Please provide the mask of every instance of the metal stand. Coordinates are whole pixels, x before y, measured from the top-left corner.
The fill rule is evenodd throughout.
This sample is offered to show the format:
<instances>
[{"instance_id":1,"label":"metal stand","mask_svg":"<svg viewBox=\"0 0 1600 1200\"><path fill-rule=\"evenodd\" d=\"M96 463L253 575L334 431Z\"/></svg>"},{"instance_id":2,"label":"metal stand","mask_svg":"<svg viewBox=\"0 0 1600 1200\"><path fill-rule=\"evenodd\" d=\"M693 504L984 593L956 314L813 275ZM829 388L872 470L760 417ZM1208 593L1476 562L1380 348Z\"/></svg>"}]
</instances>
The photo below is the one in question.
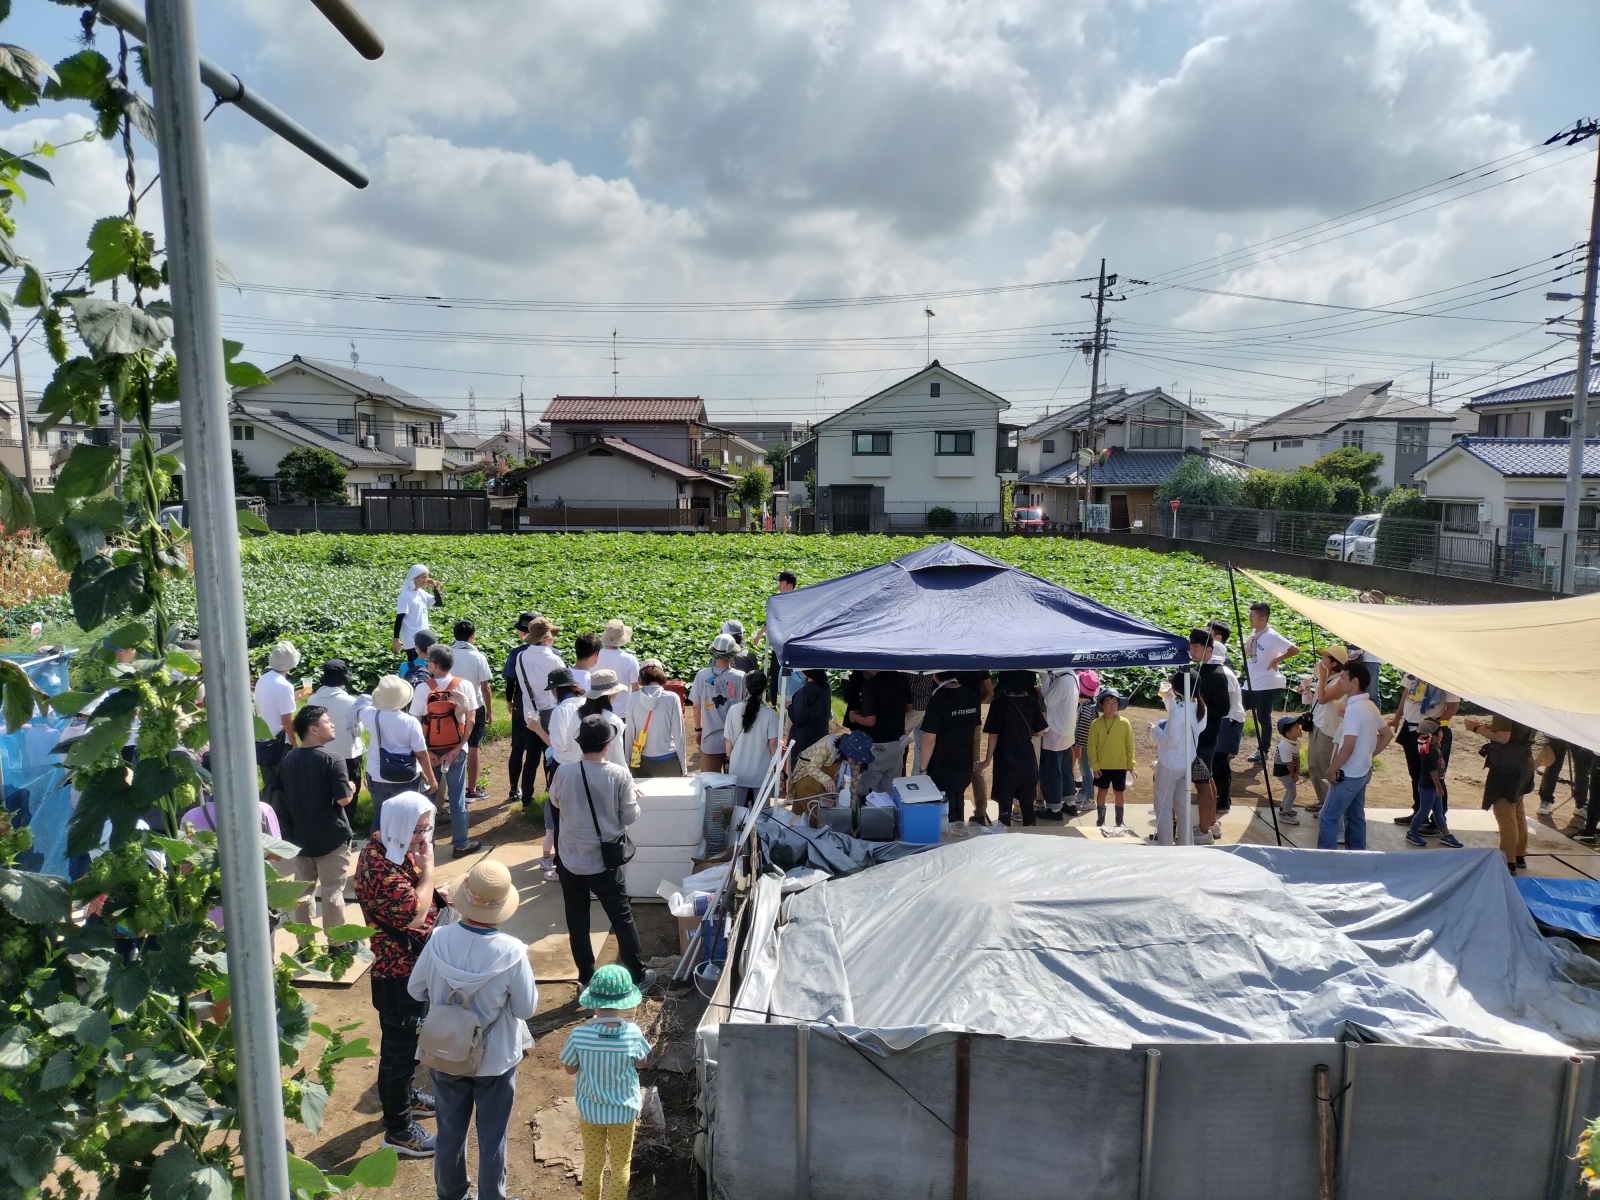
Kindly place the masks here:
<instances>
[{"instance_id":1,"label":"metal stand","mask_svg":"<svg viewBox=\"0 0 1600 1200\"><path fill-rule=\"evenodd\" d=\"M1267 760L1267 740L1270 732L1260 728L1260 719L1256 709L1247 652L1242 652L1241 663L1244 671L1242 685L1251 714L1255 716L1258 723L1258 750L1261 760L1263 783L1269 803L1272 827L1277 844L1281 846L1284 842L1278 820L1278 810L1272 795L1270 765ZM1227 566L1236 631L1242 631L1243 625L1236 587L1234 569L1230 561ZM1243 651L1245 639L1241 638L1240 645Z\"/></svg>"}]
</instances>

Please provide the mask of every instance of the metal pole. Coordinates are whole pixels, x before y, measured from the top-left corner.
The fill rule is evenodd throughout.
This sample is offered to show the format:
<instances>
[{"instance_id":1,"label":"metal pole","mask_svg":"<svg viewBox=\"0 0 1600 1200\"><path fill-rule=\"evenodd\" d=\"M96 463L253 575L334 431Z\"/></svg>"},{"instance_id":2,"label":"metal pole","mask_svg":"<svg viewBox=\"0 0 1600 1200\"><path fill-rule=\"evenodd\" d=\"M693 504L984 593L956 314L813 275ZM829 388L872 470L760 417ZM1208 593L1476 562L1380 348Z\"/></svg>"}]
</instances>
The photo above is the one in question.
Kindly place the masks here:
<instances>
[{"instance_id":1,"label":"metal pole","mask_svg":"<svg viewBox=\"0 0 1600 1200\"><path fill-rule=\"evenodd\" d=\"M22 441L22 454L24 470L24 487L31 496L33 488L33 479L31 441L31 425L25 397L18 339L14 335L11 340L15 387L19 416L19 425Z\"/></svg>"},{"instance_id":2,"label":"metal pole","mask_svg":"<svg viewBox=\"0 0 1600 1200\"><path fill-rule=\"evenodd\" d=\"M808 1025L797 1025L796 1066L796 1177L795 1194L798 1200L810 1200L808 1125L809 1076L808 1057Z\"/></svg>"},{"instance_id":3,"label":"metal pole","mask_svg":"<svg viewBox=\"0 0 1600 1200\"><path fill-rule=\"evenodd\" d=\"M350 163L325 143L267 101L249 92L237 76L198 54L196 42L195 53L201 81L223 101L232 103L243 112L357 188L365 188L370 180L360 168ZM95 8L101 18L149 45L145 16L129 0L97 0Z\"/></svg>"},{"instance_id":4,"label":"metal pole","mask_svg":"<svg viewBox=\"0 0 1600 1200\"><path fill-rule=\"evenodd\" d=\"M1092 501L1092 485L1094 458L1096 452L1094 422L1095 401L1098 387L1102 333L1103 309L1106 285L1105 276L1105 258L1101 260L1096 295L1095 324L1092 347L1091 385L1089 394L1088 433L1090 461L1085 473L1085 496L1084 529L1088 527L1088 506Z\"/></svg>"},{"instance_id":5,"label":"metal pole","mask_svg":"<svg viewBox=\"0 0 1600 1200\"><path fill-rule=\"evenodd\" d=\"M1578 1110L1580 1081L1586 1058L1576 1055L1568 1057L1562 1090L1562 1101L1547 1193L1548 1200L1559 1200L1565 1194L1570 1194L1568 1178L1575 1170L1570 1154L1573 1147L1573 1125Z\"/></svg>"},{"instance_id":6,"label":"metal pole","mask_svg":"<svg viewBox=\"0 0 1600 1200\"><path fill-rule=\"evenodd\" d=\"M340 33L365 59L376 60L384 54L384 44L381 37L355 8L345 0L312 0L313 4L324 14Z\"/></svg>"},{"instance_id":7,"label":"metal pole","mask_svg":"<svg viewBox=\"0 0 1600 1200\"><path fill-rule=\"evenodd\" d=\"M1354 1090L1356 1075L1356 1051L1358 1043L1351 1042L1344 1045L1340 1114L1337 1175L1339 1200L1354 1200L1350 1182L1351 1165L1350 1160Z\"/></svg>"},{"instance_id":8,"label":"metal pole","mask_svg":"<svg viewBox=\"0 0 1600 1200\"><path fill-rule=\"evenodd\" d=\"M1597 282L1597 262L1600 258L1600 151L1597 151L1596 177L1586 258L1585 275L1578 343L1578 359L1575 373L1573 410L1569 426L1569 458L1563 510L1561 576L1561 592L1569 595L1575 592L1579 510L1588 412L1588 383L1593 349Z\"/></svg>"},{"instance_id":9,"label":"metal pole","mask_svg":"<svg viewBox=\"0 0 1600 1200\"><path fill-rule=\"evenodd\" d=\"M274 961L260 843L248 655L227 412L228 403L211 227L198 52L192 0L148 0L149 54L159 136L159 161L186 455L192 489L188 498L206 684L218 844L226 925L232 1025L237 1056L242 1151L248 1200L286 1200L289 1190L273 976Z\"/></svg>"},{"instance_id":10,"label":"metal pole","mask_svg":"<svg viewBox=\"0 0 1600 1200\"><path fill-rule=\"evenodd\" d=\"M1261 727L1252 684L1247 642L1249 638L1242 638L1239 644L1242 652L1241 659L1244 675L1242 683L1248 706L1258 723L1257 739L1263 782L1267 797L1275 839L1278 845L1283 845L1283 837L1279 826L1277 806L1272 794L1271 780L1272 772L1267 757L1267 739L1270 731ZM1234 570L1230 560L1227 567L1236 630L1242 630L1242 618L1236 588ZM1272 717L1269 710L1268 721Z\"/></svg>"},{"instance_id":11,"label":"metal pole","mask_svg":"<svg viewBox=\"0 0 1600 1200\"><path fill-rule=\"evenodd\" d=\"M1138 1196L1140 1200L1149 1200L1153 1186L1152 1169L1161 1051L1151 1048L1146 1051L1146 1072L1144 1096L1144 1111Z\"/></svg>"}]
</instances>

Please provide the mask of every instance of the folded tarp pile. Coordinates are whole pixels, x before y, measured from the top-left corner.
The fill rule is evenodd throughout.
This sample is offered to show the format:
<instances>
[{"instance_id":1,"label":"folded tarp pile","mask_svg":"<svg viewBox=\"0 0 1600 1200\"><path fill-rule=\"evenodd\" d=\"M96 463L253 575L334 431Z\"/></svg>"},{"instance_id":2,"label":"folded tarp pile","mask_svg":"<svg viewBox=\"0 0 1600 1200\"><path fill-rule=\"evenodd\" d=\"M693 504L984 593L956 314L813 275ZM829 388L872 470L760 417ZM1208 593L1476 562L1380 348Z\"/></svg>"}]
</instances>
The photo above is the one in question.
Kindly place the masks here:
<instances>
[{"instance_id":1,"label":"folded tarp pile","mask_svg":"<svg viewBox=\"0 0 1600 1200\"><path fill-rule=\"evenodd\" d=\"M811 887L778 904L758 905L758 921L736 1019L832 1023L861 1044L893 1053L935 1036L964 1032L1122 1047L1146 1041L1275 1042L1350 1037L1386 1043L1561 1053L1572 1047L1600 1047L1600 993L1593 965L1571 948L1543 938L1493 850L1399 855L1241 847L1231 854L1204 848L1150 849L1065 839L1005 836L952 845Z\"/></svg>"}]
</instances>

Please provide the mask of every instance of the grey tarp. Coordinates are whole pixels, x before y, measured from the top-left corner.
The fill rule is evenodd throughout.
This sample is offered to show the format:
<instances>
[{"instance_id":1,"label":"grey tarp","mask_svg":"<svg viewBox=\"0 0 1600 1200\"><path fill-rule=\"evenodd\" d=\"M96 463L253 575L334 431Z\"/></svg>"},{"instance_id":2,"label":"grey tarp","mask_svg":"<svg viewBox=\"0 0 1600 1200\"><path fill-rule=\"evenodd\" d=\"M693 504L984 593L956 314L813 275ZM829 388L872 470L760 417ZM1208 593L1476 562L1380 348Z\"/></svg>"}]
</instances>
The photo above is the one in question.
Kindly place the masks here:
<instances>
[{"instance_id":1,"label":"grey tarp","mask_svg":"<svg viewBox=\"0 0 1600 1200\"><path fill-rule=\"evenodd\" d=\"M1600 1045L1600 993L1579 988L1561 974L1562 962L1540 937L1501 867L1499 891L1489 881L1493 851L1395 855L1287 850L1228 854L1207 848L1117 846L1083 840L1015 835L976 839L823 883L784 901L782 923L736 1003L779 1020L831 1023L862 1043L898 1051L931 1036L961 1031L1119 1047L1150 1041L1279 1042L1346 1037L1402 1044L1562 1052L1568 1045ZM1476 939L1486 948L1483 956L1440 953L1419 962L1427 947L1465 947ZM1439 859L1432 886L1413 860ZM1345 908L1326 900L1341 889L1349 894Z\"/></svg>"}]
</instances>

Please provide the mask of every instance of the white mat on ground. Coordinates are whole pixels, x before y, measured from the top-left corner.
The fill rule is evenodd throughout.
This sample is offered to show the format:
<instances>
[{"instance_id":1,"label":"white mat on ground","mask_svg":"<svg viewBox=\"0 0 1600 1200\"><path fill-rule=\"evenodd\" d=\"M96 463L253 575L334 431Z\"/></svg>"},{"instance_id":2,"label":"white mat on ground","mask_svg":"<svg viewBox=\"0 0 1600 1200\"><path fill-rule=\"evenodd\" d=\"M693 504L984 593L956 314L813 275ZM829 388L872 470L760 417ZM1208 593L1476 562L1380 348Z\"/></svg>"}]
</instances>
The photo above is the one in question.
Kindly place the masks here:
<instances>
[{"instance_id":1,"label":"white mat on ground","mask_svg":"<svg viewBox=\"0 0 1600 1200\"><path fill-rule=\"evenodd\" d=\"M1516 973L1521 1019L1503 1012L1502 994L1481 978L1483 965L1451 975L1440 958L1426 972L1379 960L1298 896L1295 887L1336 886L1339 877L1383 890L1383 879L1416 855L1274 850L1274 865L1206 848L1152 848L1053 838L994 838L952 845L825 883L785 899L773 973L756 971L737 1003L785 1019L825 1022L884 1050L904 1049L927 1037L961 1031L1119 1047L1148 1041L1263 1042L1337 1038L1348 1033L1388 1043L1561 1052L1569 1045L1600 1045L1600 1018L1568 1020L1580 994L1600 1013L1600 992L1582 993L1566 980L1527 915L1515 921L1506 898L1486 886L1452 888L1429 907L1405 899L1418 885L1414 875L1394 894L1399 904L1449 930L1449 943L1481 937ZM1535 995L1567 997L1544 1007L1530 1003ZM1391 908L1368 893L1368 914ZM1462 865L1494 853L1461 851ZM1291 868L1296 855L1308 859L1305 876ZM1356 930L1363 938L1382 939L1382 930ZM1289 884L1320 873L1326 883ZM1542 1014L1562 1011L1560 1025ZM1491 994L1463 997L1476 986Z\"/></svg>"}]
</instances>

